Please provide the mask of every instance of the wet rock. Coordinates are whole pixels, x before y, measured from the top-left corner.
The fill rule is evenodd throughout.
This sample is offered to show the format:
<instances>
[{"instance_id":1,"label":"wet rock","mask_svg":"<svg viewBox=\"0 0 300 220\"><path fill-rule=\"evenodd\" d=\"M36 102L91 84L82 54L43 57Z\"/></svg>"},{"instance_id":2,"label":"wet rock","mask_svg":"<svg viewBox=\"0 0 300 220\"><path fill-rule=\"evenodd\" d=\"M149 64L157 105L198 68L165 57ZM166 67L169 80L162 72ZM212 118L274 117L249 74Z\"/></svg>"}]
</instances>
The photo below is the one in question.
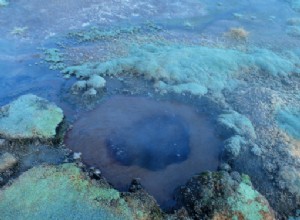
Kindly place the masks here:
<instances>
[{"instance_id":1,"label":"wet rock","mask_svg":"<svg viewBox=\"0 0 300 220\"><path fill-rule=\"evenodd\" d=\"M63 120L63 112L60 108L44 99L31 94L21 96L17 99L9 104L4 106L0 108L0 136L9 139L38 139L49 140L55 138L56 134L56 130L58 126Z\"/></svg>"},{"instance_id":2,"label":"wet rock","mask_svg":"<svg viewBox=\"0 0 300 220\"><path fill-rule=\"evenodd\" d=\"M164 219L164 214L159 207L155 199L144 191L145 190L138 190L138 191L131 193L125 193L121 196L124 198L128 205L133 211L134 215L133 214L133 219L157 220Z\"/></svg>"},{"instance_id":3,"label":"wet rock","mask_svg":"<svg viewBox=\"0 0 300 220\"><path fill-rule=\"evenodd\" d=\"M230 112L223 114L221 114L218 118L218 122L220 129L219 129L222 136L226 137L226 138L230 137L234 135L239 135L244 137L251 138L255 139L256 137L255 131L251 121L245 116L234 111L230 111Z\"/></svg>"},{"instance_id":4,"label":"wet rock","mask_svg":"<svg viewBox=\"0 0 300 220\"><path fill-rule=\"evenodd\" d=\"M173 214L169 214L166 218L168 220L192 220L192 219L188 214L188 213L184 207L180 208L180 209L175 211Z\"/></svg>"},{"instance_id":5,"label":"wet rock","mask_svg":"<svg viewBox=\"0 0 300 220\"><path fill-rule=\"evenodd\" d=\"M93 179L100 180L102 176L101 177L102 172L98 169L97 169L94 167L90 167L89 170L89 176Z\"/></svg>"},{"instance_id":6,"label":"wet rock","mask_svg":"<svg viewBox=\"0 0 300 220\"><path fill-rule=\"evenodd\" d=\"M78 80L80 81L75 82L72 87L71 89L74 94L78 93L78 92L86 90L87 86L87 81L83 80Z\"/></svg>"},{"instance_id":7,"label":"wet rock","mask_svg":"<svg viewBox=\"0 0 300 220\"><path fill-rule=\"evenodd\" d=\"M261 156L263 152L262 153L262 149L257 145L254 145L251 149L251 151L254 155L259 156Z\"/></svg>"},{"instance_id":8,"label":"wet rock","mask_svg":"<svg viewBox=\"0 0 300 220\"><path fill-rule=\"evenodd\" d=\"M11 185L6 187L0 191L0 207L1 219L132 219L133 214L131 209L124 199L120 197L120 193L105 184L97 184L88 179L74 164L65 164L60 166L41 166L33 168L23 174Z\"/></svg>"},{"instance_id":9,"label":"wet rock","mask_svg":"<svg viewBox=\"0 0 300 220\"><path fill-rule=\"evenodd\" d=\"M86 98L92 98L96 96L97 94L97 90L93 88L88 89L86 92L84 92L83 96Z\"/></svg>"},{"instance_id":10,"label":"wet rock","mask_svg":"<svg viewBox=\"0 0 300 220\"><path fill-rule=\"evenodd\" d=\"M277 110L275 116L276 120L278 125L281 129L292 137L296 139L300 140L300 111L298 108L290 106L285 106L287 107L282 107L278 109Z\"/></svg>"},{"instance_id":11,"label":"wet rock","mask_svg":"<svg viewBox=\"0 0 300 220\"><path fill-rule=\"evenodd\" d=\"M11 154L9 153L5 153L0 156L0 172L3 172L14 167L17 164L18 160Z\"/></svg>"},{"instance_id":12,"label":"wet rock","mask_svg":"<svg viewBox=\"0 0 300 220\"><path fill-rule=\"evenodd\" d=\"M222 163L221 165L220 163L219 170L226 171L230 171L231 169L230 165L226 163Z\"/></svg>"},{"instance_id":13,"label":"wet rock","mask_svg":"<svg viewBox=\"0 0 300 220\"><path fill-rule=\"evenodd\" d=\"M75 152L73 155L73 159L75 160L79 160L81 158L82 154L81 152Z\"/></svg>"},{"instance_id":14,"label":"wet rock","mask_svg":"<svg viewBox=\"0 0 300 220\"><path fill-rule=\"evenodd\" d=\"M267 200L258 192L252 186L250 179L247 175L240 175L234 174L234 177L227 172L205 172L192 178L181 190L179 199L185 207L191 216L192 216L196 219L241 219L256 220L275 219L272 210L269 205Z\"/></svg>"},{"instance_id":15,"label":"wet rock","mask_svg":"<svg viewBox=\"0 0 300 220\"><path fill-rule=\"evenodd\" d=\"M3 147L6 141L5 140L5 139L0 139L0 148L2 145Z\"/></svg>"},{"instance_id":16,"label":"wet rock","mask_svg":"<svg viewBox=\"0 0 300 220\"><path fill-rule=\"evenodd\" d=\"M242 146L246 144L246 141L240 136L236 135L226 140L224 144L224 149L226 156L232 159L235 158L239 155L242 148Z\"/></svg>"},{"instance_id":17,"label":"wet rock","mask_svg":"<svg viewBox=\"0 0 300 220\"><path fill-rule=\"evenodd\" d=\"M143 189L141 182L140 184L140 179L138 178L134 178L136 179L133 179L129 188L129 192L135 192L139 190Z\"/></svg>"},{"instance_id":18,"label":"wet rock","mask_svg":"<svg viewBox=\"0 0 300 220\"><path fill-rule=\"evenodd\" d=\"M294 167L286 165L282 167L281 167L279 171L279 173L280 177L284 180L283 185L284 186L288 189L288 191L299 197L300 197L300 175L298 167Z\"/></svg>"},{"instance_id":19,"label":"wet rock","mask_svg":"<svg viewBox=\"0 0 300 220\"><path fill-rule=\"evenodd\" d=\"M95 75L95 74L91 76L87 82L87 86L88 86L95 89L100 89L105 87L106 82L104 78L98 75Z\"/></svg>"}]
</instances>

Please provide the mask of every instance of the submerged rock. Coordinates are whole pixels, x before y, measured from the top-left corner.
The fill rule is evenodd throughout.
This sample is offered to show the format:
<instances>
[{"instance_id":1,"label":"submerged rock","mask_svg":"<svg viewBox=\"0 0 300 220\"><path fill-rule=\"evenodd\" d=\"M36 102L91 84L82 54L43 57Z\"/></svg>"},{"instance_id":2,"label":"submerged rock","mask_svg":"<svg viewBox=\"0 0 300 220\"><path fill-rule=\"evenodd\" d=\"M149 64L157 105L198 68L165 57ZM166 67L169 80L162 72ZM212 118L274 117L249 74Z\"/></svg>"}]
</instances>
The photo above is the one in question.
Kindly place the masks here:
<instances>
[{"instance_id":1,"label":"submerged rock","mask_svg":"<svg viewBox=\"0 0 300 220\"><path fill-rule=\"evenodd\" d=\"M5 153L0 156L0 172L3 172L14 167L17 163L18 162L17 160L12 154L8 153Z\"/></svg>"},{"instance_id":2,"label":"submerged rock","mask_svg":"<svg viewBox=\"0 0 300 220\"><path fill-rule=\"evenodd\" d=\"M20 97L11 103L0 108L0 136L9 139L34 139L38 138L42 139L47 140L55 138L56 134L56 130L58 126L63 120L63 112L60 108L44 99L31 94L27 94Z\"/></svg>"},{"instance_id":3,"label":"submerged rock","mask_svg":"<svg viewBox=\"0 0 300 220\"><path fill-rule=\"evenodd\" d=\"M231 175L226 172L205 172L192 178L181 190L180 199L181 201L188 211L190 215L197 219L234 219L257 220L268 220L275 219L273 212L269 205L267 200L258 192L254 189L248 176L244 175L241 176L237 173Z\"/></svg>"},{"instance_id":4,"label":"submerged rock","mask_svg":"<svg viewBox=\"0 0 300 220\"><path fill-rule=\"evenodd\" d=\"M73 164L65 164L60 166L41 166L33 168L23 174L10 186L3 189L0 193L0 207L1 219L90 219L133 219L133 213L125 201L120 197L120 193L105 184L97 185L93 183Z\"/></svg>"}]
</instances>

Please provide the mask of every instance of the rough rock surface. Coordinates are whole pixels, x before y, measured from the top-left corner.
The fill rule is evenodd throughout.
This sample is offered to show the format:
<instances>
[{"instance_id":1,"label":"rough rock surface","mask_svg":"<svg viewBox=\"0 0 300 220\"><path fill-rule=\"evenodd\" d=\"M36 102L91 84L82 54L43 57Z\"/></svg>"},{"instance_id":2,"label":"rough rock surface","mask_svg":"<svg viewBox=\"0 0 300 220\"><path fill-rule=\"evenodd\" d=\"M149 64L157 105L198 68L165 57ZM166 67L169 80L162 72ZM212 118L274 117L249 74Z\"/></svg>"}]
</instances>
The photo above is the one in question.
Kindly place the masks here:
<instances>
[{"instance_id":1,"label":"rough rock surface","mask_svg":"<svg viewBox=\"0 0 300 220\"><path fill-rule=\"evenodd\" d=\"M237 135L243 136L245 137L255 139L256 137L255 131L253 126L250 120L245 116L234 111L230 111L230 112L222 114L219 116L218 121L219 125L222 129L223 136L232 137L230 136Z\"/></svg>"},{"instance_id":2,"label":"rough rock surface","mask_svg":"<svg viewBox=\"0 0 300 220\"><path fill-rule=\"evenodd\" d=\"M21 96L17 99L11 103L0 108L0 137L11 139L34 139L36 138L45 139L45 140L54 138L56 135L56 129L63 119L63 112L60 108L44 99L31 94Z\"/></svg>"},{"instance_id":3,"label":"rough rock surface","mask_svg":"<svg viewBox=\"0 0 300 220\"><path fill-rule=\"evenodd\" d=\"M9 169L13 168L17 163L17 159L11 154L9 153L5 153L0 156L0 172L2 172Z\"/></svg>"},{"instance_id":4,"label":"rough rock surface","mask_svg":"<svg viewBox=\"0 0 300 220\"><path fill-rule=\"evenodd\" d=\"M137 192L125 193L123 196L129 207L136 211L134 213L134 218L137 219L149 219L154 220L163 219L164 214L163 213L157 204L156 200L142 189L140 190L135 191Z\"/></svg>"},{"instance_id":5,"label":"rough rock surface","mask_svg":"<svg viewBox=\"0 0 300 220\"><path fill-rule=\"evenodd\" d=\"M300 113L299 109L287 108L281 108L283 109L278 109L276 116L276 119L278 124L281 129L296 139L300 140Z\"/></svg>"},{"instance_id":6,"label":"rough rock surface","mask_svg":"<svg viewBox=\"0 0 300 220\"><path fill-rule=\"evenodd\" d=\"M207 172L194 176L180 191L180 199L181 201L188 211L190 215L197 219L229 219L268 220L275 219L272 211L266 199L258 192L254 189L248 176L244 175L240 175L236 172L229 173L225 172Z\"/></svg>"},{"instance_id":7,"label":"rough rock surface","mask_svg":"<svg viewBox=\"0 0 300 220\"><path fill-rule=\"evenodd\" d=\"M119 192L111 188L106 184L97 184L86 178L84 174L73 164L66 164L59 166L39 166L31 169L23 174L10 186L4 188L0 193L0 207L1 219L91 219L134 219L132 211L128 206L124 199L121 198Z\"/></svg>"},{"instance_id":8,"label":"rough rock surface","mask_svg":"<svg viewBox=\"0 0 300 220\"><path fill-rule=\"evenodd\" d=\"M238 50L233 50L208 47L177 45L147 44L143 45L132 45L128 50L128 55L123 57L109 60L105 62L87 63L77 66L69 66L62 70L63 74L74 75L78 78L89 78L95 73L103 77L107 75L112 76L120 75L126 73L131 73L142 76L155 82L155 87L160 90L165 90L178 93L187 92L196 95L204 95L211 91L217 94L224 89L234 89L238 83L237 76L255 70L271 76L287 76L292 72L298 73L299 70L296 64L299 60L298 57L292 54L277 54L271 51L263 49L254 49L246 53Z\"/></svg>"}]
</instances>

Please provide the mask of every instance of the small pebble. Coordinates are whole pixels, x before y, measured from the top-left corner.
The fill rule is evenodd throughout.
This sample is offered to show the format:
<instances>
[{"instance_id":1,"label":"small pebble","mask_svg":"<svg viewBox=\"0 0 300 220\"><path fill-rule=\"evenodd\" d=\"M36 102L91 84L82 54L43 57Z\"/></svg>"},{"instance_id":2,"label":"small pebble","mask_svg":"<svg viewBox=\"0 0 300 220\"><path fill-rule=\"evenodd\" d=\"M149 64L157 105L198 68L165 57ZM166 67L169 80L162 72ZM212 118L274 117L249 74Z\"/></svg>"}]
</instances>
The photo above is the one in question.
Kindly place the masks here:
<instances>
[{"instance_id":1,"label":"small pebble","mask_svg":"<svg viewBox=\"0 0 300 220\"><path fill-rule=\"evenodd\" d=\"M0 148L2 145L3 147L5 143L5 139L0 139Z\"/></svg>"},{"instance_id":2,"label":"small pebble","mask_svg":"<svg viewBox=\"0 0 300 220\"><path fill-rule=\"evenodd\" d=\"M73 155L73 159L76 160L81 158L82 153L80 152L75 152Z\"/></svg>"},{"instance_id":3,"label":"small pebble","mask_svg":"<svg viewBox=\"0 0 300 220\"><path fill-rule=\"evenodd\" d=\"M5 153L0 156L0 172L3 172L14 167L17 163L18 162L17 160L12 154L8 153Z\"/></svg>"}]
</instances>

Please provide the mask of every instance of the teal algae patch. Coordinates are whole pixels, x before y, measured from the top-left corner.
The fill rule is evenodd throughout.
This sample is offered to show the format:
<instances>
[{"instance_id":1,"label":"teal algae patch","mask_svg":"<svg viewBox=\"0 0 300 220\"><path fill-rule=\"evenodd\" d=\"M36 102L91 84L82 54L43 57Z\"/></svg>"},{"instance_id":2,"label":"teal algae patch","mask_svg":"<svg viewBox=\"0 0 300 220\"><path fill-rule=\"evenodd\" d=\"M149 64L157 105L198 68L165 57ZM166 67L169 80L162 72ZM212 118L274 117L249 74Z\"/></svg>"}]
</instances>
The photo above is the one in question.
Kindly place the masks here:
<instances>
[{"instance_id":1,"label":"teal algae patch","mask_svg":"<svg viewBox=\"0 0 300 220\"><path fill-rule=\"evenodd\" d=\"M99 186L94 184L84 176L84 174L73 164L65 164L60 166L41 166L33 168L21 175L12 185L5 188L0 191L0 207L1 219L5 220L8 219L113 219L133 219L131 211L124 200L120 196L119 192L107 186Z\"/></svg>"},{"instance_id":2,"label":"teal algae patch","mask_svg":"<svg viewBox=\"0 0 300 220\"><path fill-rule=\"evenodd\" d=\"M0 7L7 6L9 3L7 0L0 0Z\"/></svg>"},{"instance_id":3,"label":"teal algae patch","mask_svg":"<svg viewBox=\"0 0 300 220\"><path fill-rule=\"evenodd\" d=\"M299 208L296 212L296 215L295 216L291 216L287 219L290 220L300 220L300 210Z\"/></svg>"},{"instance_id":4,"label":"teal algae patch","mask_svg":"<svg viewBox=\"0 0 300 220\"><path fill-rule=\"evenodd\" d=\"M94 74L102 76L108 75L112 76L124 74L130 74L142 76L155 82L155 86L159 89L180 93L187 92L198 95L203 95L210 91L215 92L219 92L225 88L233 90L238 82L237 77L242 74L250 74L257 71L274 76L286 76L294 72L300 73L300 71L296 64L300 59L292 53L286 54L277 54L269 50L258 49L254 49L247 52L231 49L215 48L200 46L168 45L167 44L153 44L135 45L130 48L127 55L122 57L109 60L105 62L93 63L85 63L81 65L67 67L62 72L68 75L74 75L78 78L87 78Z\"/></svg>"},{"instance_id":5,"label":"teal algae patch","mask_svg":"<svg viewBox=\"0 0 300 220\"><path fill-rule=\"evenodd\" d=\"M21 96L17 99L11 103L0 108L0 135L6 138L15 139L25 139L38 138L47 139L54 138L56 134L56 129L58 125L62 122L63 118L63 111L53 103L51 103L44 99L31 94Z\"/></svg>"},{"instance_id":6,"label":"teal algae patch","mask_svg":"<svg viewBox=\"0 0 300 220\"><path fill-rule=\"evenodd\" d=\"M182 201L188 212L196 219L228 219L263 220L274 220L273 210L270 207L266 198L253 188L249 176L242 174L238 176L238 181L233 175L226 172L205 172L195 176L181 189ZM234 176L237 177L237 172Z\"/></svg>"},{"instance_id":7,"label":"teal algae patch","mask_svg":"<svg viewBox=\"0 0 300 220\"><path fill-rule=\"evenodd\" d=\"M287 0L291 6L295 11L300 12L300 0Z\"/></svg>"},{"instance_id":8,"label":"teal algae patch","mask_svg":"<svg viewBox=\"0 0 300 220\"><path fill-rule=\"evenodd\" d=\"M300 110L296 108L280 108L282 109L278 109L276 115L276 119L279 127L284 131L294 138L300 140Z\"/></svg>"},{"instance_id":9,"label":"teal algae patch","mask_svg":"<svg viewBox=\"0 0 300 220\"><path fill-rule=\"evenodd\" d=\"M52 70L59 70L65 68L65 66L63 62L64 61L63 56L59 49L53 48L49 48L51 49L46 49L44 52L44 57L45 61L49 63L50 66L48 67Z\"/></svg>"},{"instance_id":10,"label":"teal algae patch","mask_svg":"<svg viewBox=\"0 0 300 220\"><path fill-rule=\"evenodd\" d=\"M265 198L260 195L252 186L249 182L251 183L249 179L250 178L245 175L243 175L243 180L239 185L237 189L235 194L227 199L227 203L234 214L233 213L232 219L239 219L241 215L242 217L243 215L243 219L254 220L272 219L272 218L269 213L270 213L270 209L268 204Z\"/></svg>"}]
</instances>

